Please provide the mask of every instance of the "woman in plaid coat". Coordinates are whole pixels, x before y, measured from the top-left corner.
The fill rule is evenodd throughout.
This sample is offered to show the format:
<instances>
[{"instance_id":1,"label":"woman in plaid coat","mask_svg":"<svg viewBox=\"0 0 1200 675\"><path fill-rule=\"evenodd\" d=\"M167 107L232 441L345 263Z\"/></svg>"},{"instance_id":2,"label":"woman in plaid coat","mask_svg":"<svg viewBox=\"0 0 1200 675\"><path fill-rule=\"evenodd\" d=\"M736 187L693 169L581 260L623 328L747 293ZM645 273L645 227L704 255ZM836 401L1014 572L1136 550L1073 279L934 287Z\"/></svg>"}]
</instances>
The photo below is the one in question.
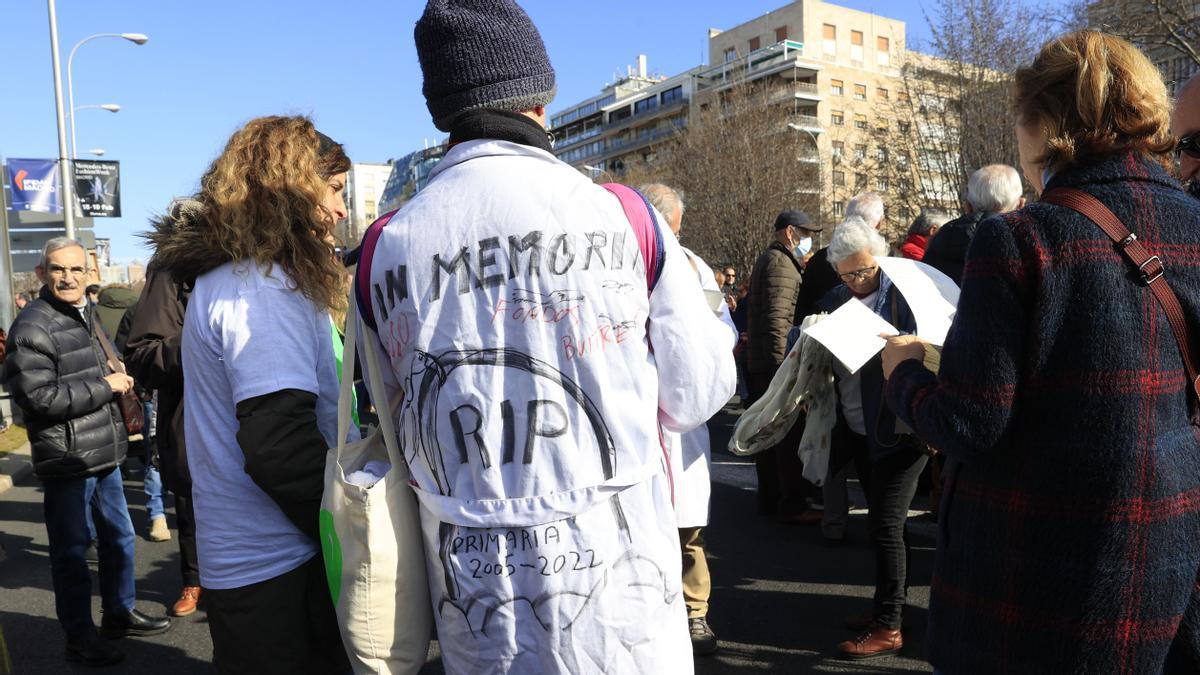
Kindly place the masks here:
<instances>
[{"instance_id":1,"label":"woman in plaid coat","mask_svg":"<svg viewBox=\"0 0 1200 675\"><path fill-rule=\"evenodd\" d=\"M884 355L888 400L894 411L947 459L936 568L931 591L928 656L943 673L1121 673L1200 672L1200 437L1191 415L1180 347L1153 295L1099 227L1070 209L1043 202L982 222L968 254L958 312L936 376L921 365L923 346L913 338L892 339ZM1160 75L1144 55L1119 38L1085 30L1053 40L1016 77L1015 105L1024 174L1036 191L1063 186L1087 191L1112 210L1152 253L1160 256L1194 335L1200 335L1200 208L1162 168L1174 143L1168 130L1168 99Z\"/></svg>"}]
</instances>

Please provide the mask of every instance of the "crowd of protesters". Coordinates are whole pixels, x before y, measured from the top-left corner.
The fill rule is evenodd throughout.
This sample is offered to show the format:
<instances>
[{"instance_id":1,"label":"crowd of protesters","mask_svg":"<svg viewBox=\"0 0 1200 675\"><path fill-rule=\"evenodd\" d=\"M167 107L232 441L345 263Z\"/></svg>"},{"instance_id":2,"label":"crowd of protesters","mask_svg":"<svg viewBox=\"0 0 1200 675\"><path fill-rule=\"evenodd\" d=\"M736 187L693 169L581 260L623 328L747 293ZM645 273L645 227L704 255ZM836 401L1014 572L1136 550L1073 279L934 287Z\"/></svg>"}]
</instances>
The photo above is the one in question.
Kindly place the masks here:
<instances>
[{"instance_id":1,"label":"crowd of protesters","mask_svg":"<svg viewBox=\"0 0 1200 675\"><path fill-rule=\"evenodd\" d=\"M1173 108L1159 72L1135 46L1103 33L1083 30L1052 39L1015 77L1013 100L1021 168L992 164L970 173L960 215L926 208L896 243L883 239L888 205L876 192L856 196L825 248L813 249L822 227L800 211L785 210L749 273L710 265L676 240L686 229L686 196L666 185L599 185L554 157L545 125L556 77L537 29L513 0L430 0L414 32L428 110L451 147L423 190L398 211L381 217L345 256L333 238L351 162L341 145L298 115L256 118L235 132L191 196L172 203L147 237L156 250L142 292L87 287L87 256L73 239L50 239L37 268L41 291L23 299L1 354L6 383L29 431L36 474L42 480L55 602L70 661L101 667L124 658L110 639L164 633L171 623L135 608L134 535L119 468L130 451L143 457L151 539L169 540L162 496L175 495L182 591L172 615L205 610L220 673L373 673L358 644L400 639L406 607L386 627L345 616L344 556L321 502L332 474L392 471L416 515L412 546L423 550L422 583L447 672L692 672L693 655L712 653L720 643L707 621L712 583L705 553L712 447L705 423L738 393L753 413L758 512L786 523L815 526L834 545L847 537L849 479L863 486L875 563L873 610L845 620L848 640L830 648L846 659L868 659L900 651L911 578L905 521L922 473L933 468L939 528L925 651L937 673L1200 671L1200 388L1192 330L1200 321L1200 77L1181 87ZM352 408L382 415L400 448L391 465L327 468L328 452L360 436L346 420L346 382L377 377L385 391ZM804 331L856 302L900 332L860 368L830 357ZM962 288L944 345L925 342L916 308L923 302L883 270L895 258ZM104 618L93 624L87 550L96 545ZM343 347L380 355L382 366L343 364Z\"/></svg>"}]
</instances>

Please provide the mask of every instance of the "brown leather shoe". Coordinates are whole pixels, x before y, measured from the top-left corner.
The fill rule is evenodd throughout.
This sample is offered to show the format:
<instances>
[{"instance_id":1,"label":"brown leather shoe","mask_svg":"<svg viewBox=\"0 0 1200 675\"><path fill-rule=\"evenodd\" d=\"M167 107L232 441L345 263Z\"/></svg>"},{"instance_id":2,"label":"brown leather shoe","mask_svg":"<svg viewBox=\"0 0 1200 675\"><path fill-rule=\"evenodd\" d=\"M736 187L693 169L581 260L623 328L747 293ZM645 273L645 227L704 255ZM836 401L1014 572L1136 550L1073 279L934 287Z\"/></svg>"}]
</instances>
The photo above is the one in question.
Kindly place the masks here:
<instances>
[{"instance_id":1,"label":"brown leather shoe","mask_svg":"<svg viewBox=\"0 0 1200 675\"><path fill-rule=\"evenodd\" d=\"M877 625L873 625L853 639L843 642L838 645L839 656L846 659L858 660L872 658L897 653L904 646L900 629L889 629Z\"/></svg>"},{"instance_id":2,"label":"brown leather shoe","mask_svg":"<svg viewBox=\"0 0 1200 675\"><path fill-rule=\"evenodd\" d=\"M177 601L172 607L171 614L176 617L181 617L189 615L195 612L201 595L201 587L197 586L188 586L183 588L180 598Z\"/></svg>"}]
</instances>

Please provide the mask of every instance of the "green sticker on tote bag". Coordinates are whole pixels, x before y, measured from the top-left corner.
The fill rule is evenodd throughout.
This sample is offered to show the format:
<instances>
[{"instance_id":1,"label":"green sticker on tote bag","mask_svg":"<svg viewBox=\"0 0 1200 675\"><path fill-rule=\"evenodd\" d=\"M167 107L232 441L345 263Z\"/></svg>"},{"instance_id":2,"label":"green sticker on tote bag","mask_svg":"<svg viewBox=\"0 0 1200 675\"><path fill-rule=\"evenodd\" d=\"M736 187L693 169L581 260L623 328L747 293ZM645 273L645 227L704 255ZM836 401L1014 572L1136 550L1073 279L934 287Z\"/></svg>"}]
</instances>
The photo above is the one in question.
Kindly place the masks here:
<instances>
[{"instance_id":1,"label":"green sticker on tote bag","mask_svg":"<svg viewBox=\"0 0 1200 675\"><path fill-rule=\"evenodd\" d=\"M339 539L335 530L333 515L329 510L321 509L319 517L319 530L328 583L332 599L335 607L339 600L342 575L342 553Z\"/></svg>"}]
</instances>

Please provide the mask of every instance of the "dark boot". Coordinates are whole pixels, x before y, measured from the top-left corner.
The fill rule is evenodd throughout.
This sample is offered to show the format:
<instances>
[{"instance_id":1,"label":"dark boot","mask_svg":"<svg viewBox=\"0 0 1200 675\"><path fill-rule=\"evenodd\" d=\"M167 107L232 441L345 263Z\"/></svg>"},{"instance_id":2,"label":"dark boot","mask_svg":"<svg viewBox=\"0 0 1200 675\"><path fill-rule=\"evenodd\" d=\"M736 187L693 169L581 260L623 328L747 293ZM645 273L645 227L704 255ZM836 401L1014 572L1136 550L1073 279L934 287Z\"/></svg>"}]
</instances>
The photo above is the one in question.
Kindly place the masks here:
<instances>
[{"instance_id":1,"label":"dark boot","mask_svg":"<svg viewBox=\"0 0 1200 675\"><path fill-rule=\"evenodd\" d=\"M151 618L132 608L128 613L112 615L106 614L102 620L101 633L106 639L116 639L129 636L138 637L149 636L163 633L170 629L171 621L167 618Z\"/></svg>"}]
</instances>

